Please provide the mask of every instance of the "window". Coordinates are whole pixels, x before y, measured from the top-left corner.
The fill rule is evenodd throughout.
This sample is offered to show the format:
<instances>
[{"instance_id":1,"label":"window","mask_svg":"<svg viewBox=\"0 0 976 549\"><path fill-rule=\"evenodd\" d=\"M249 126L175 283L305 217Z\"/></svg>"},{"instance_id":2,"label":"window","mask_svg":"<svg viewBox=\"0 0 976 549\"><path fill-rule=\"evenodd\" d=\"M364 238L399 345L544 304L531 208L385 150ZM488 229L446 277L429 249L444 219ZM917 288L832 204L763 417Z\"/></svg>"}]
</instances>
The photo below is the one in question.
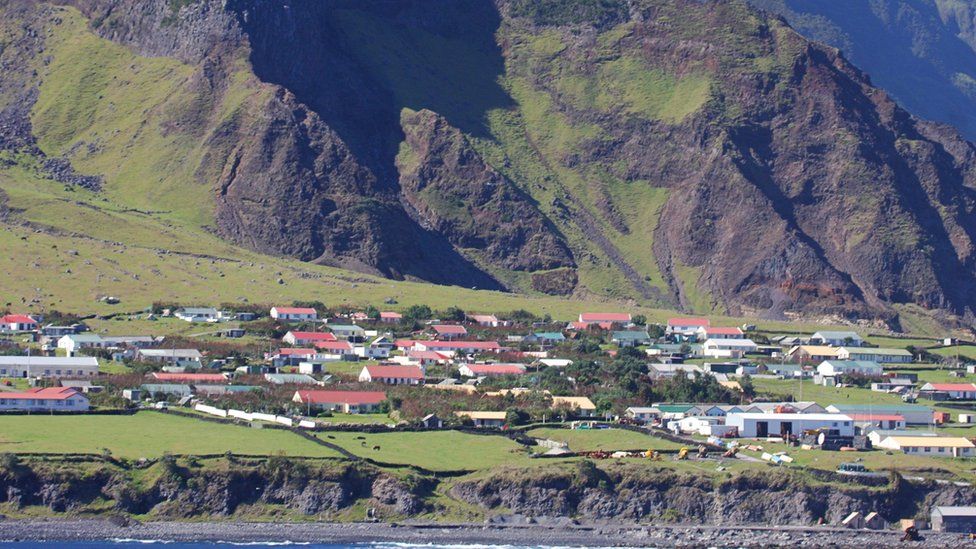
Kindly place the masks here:
<instances>
[{"instance_id":1,"label":"window","mask_svg":"<svg viewBox=\"0 0 976 549\"><path fill-rule=\"evenodd\" d=\"M923 452L927 453L931 452L931 448L929 447L924 447L923 450Z\"/></svg>"}]
</instances>

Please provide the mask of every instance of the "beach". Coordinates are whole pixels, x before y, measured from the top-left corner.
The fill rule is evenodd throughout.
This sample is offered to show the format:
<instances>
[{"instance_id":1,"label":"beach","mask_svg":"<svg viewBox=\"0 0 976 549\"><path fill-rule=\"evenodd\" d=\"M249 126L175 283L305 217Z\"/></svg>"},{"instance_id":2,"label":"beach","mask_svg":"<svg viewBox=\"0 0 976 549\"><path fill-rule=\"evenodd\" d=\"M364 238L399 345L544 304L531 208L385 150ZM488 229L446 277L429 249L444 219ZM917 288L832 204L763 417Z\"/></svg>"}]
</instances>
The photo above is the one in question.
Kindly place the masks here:
<instances>
[{"instance_id":1,"label":"beach","mask_svg":"<svg viewBox=\"0 0 976 549\"><path fill-rule=\"evenodd\" d=\"M153 540L180 542L219 541L236 543L281 542L334 544L338 545L384 543L415 545L471 544L475 545L544 546L743 547L797 546L804 547L878 547L898 545L902 533L891 530L882 531L850 530L823 527L675 526L638 526L619 523L577 524L567 520L539 521L532 519L480 524L382 523L274 523L228 522L155 522L137 523L124 520L53 519L47 520L9 520L0 520L0 541L58 541ZM961 546L968 535L924 532L926 546Z\"/></svg>"}]
</instances>

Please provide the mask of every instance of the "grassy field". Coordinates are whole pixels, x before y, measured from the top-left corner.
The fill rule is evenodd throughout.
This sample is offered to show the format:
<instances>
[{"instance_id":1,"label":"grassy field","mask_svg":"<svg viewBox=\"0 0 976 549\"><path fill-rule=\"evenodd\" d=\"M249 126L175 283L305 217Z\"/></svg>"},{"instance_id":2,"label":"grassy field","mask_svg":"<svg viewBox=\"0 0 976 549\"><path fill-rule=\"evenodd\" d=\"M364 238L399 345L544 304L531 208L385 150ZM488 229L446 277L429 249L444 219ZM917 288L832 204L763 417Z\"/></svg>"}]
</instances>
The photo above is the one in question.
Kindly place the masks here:
<instances>
[{"instance_id":1,"label":"grassy field","mask_svg":"<svg viewBox=\"0 0 976 549\"><path fill-rule=\"evenodd\" d=\"M539 428L527 431L527 435L534 438L548 439L566 442L572 451L621 450L654 449L663 449L680 448L681 445L659 438L631 431L619 429L597 429L589 430L549 428Z\"/></svg>"},{"instance_id":2,"label":"grassy field","mask_svg":"<svg viewBox=\"0 0 976 549\"><path fill-rule=\"evenodd\" d=\"M780 380L753 378L753 383L758 393L783 396L792 396L795 401L814 401L824 406L832 404L902 404L901 398L897 395L870 391L870 389L830 387L815 384L812 380Z\"/></svg>"},{"instance_id":3,"label":"grassy field","mask_svg":"<svg viewBox=\"0 0 976 549\"><path fill-rule=\"evenodd\" d=\"M106 447L114 456L132 459L158 457L165 453L202 455L232 452L236 454L305 456L310 457L339 457L336 452L283 430L259 429L209 422L156 412L145 411L129 416L0 416L0 452L23 453L101 453Z\"/></svg>"},{"instance_id":4,"label":"grassy field","mask_svg":"<svg viewBox=\"0 0 976 549\"><path fill-rule=\"evenodd\" d=\"M478 470L504 465L527 465L533 463L523 447L501 435L475 435L449 431L368 434L332 432L318 434L319 438L338 445L359 456L391 464L409 464L436 471Z\"/></svg>"}]
</instances>

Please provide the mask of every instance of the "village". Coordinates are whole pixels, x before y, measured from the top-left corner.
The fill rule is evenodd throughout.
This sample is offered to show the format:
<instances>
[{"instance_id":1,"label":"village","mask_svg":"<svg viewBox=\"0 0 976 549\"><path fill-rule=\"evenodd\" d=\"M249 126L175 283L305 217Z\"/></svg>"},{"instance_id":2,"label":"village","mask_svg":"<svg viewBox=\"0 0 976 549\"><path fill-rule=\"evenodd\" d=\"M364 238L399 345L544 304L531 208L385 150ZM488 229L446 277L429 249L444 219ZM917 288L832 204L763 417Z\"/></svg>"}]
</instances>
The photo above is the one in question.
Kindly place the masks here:
<instances>
[{"instance_id":1,"label":"village","mask_svg":"<svg viewBox=\"0 0 976 549\"><path fill-rule=\"evenodd\" d=\"M42 415L99 417L103 414L176 414L189 419L304 431L317 440L330 431L396 432L477 431L515 438L533 459L616 459L661 462L666 460L729 463L743 462L749 466L826 468L838 475L861 478L946 469L936 480L970 485L976 453L976 364L938 349L966 349L965 343L954 340L906 341L844 329L791 334L760 330L754 325L718 325L699 317L675 317L658 324L624 312L582 312L576 319L560 321L516 310L507 315L469 313L453 308L441 312L419 305L400 310L329 310L322 303L230 308L158 306L134 319L155 332L116 336L117 330L94 330L77 318L12 313L0 318L0 421ZM931 509L933 528L974 528L974 508L943 506ZM886 520L853 512L842 525L882 529ZM0 432L0 452L11 451L5 436ZM367 449L363 448L338 449L361 457Z\"/></svg>"}]
</instances>

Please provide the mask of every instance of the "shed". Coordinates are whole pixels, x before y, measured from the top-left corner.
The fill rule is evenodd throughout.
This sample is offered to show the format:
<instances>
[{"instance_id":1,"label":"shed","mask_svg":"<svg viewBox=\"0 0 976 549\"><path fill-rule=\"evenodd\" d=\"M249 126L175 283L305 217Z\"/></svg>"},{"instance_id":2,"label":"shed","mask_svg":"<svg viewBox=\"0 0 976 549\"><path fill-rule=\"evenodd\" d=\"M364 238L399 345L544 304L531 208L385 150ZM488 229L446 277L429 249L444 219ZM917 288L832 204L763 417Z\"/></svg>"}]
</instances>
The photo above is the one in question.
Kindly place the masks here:
<instances>
[{"instance_id":1,"label":"shed","mask_svg":"<svg viewBox=\"0 0 976 549\"><path fill-rule=\"evenodd\" d=\"M976 533L976 507L972 506L936 506L931 513L931 527L932 531L945 532Z\"/></svg>"}]
</instances>

